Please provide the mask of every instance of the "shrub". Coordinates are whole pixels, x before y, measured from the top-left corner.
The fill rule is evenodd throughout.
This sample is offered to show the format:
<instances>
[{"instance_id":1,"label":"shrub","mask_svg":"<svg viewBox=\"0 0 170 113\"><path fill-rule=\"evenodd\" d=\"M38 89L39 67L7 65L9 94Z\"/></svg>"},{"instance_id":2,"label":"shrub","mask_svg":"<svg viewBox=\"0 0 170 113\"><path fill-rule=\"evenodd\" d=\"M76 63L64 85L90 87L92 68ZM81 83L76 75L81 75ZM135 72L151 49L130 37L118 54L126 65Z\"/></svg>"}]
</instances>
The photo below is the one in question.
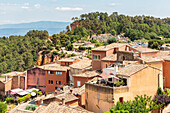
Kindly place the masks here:
<instances>
[{"instance_id":1,"label":"shrub","mask_svg":"<svg viewBox=\"0 0 170 113\"><path fill-rule=\"evenodd\" d=\"M5 102L0 102L0 113L5 113L7 110L7 104L3 103Z\"/></svg>"},{"instance_id":2,"label":"shrub","mask_svg":"<svg viewBox=\"0 0 170 113\"><path fill-rule=\"evenodd\" d=\"M34 111L38 106L36 105L30 104L32 105L27 105L25 109L26 110Z\"/></svg>"},{"instance_id":3,"label":"shrub","mask_svg":"<svg viewBox=\"0 0 170 113\"><path fill-rule=\"evenodd\" d=\"M113 84L117 87L119 87L125 84L123 81L123 80L119 81L117 81Z\"/></svg>"},{"instance_id":4,"label":"shrub","mask_svg":"<svg viewBox=\"0 0 170 113\"><path fill-rule=\"evenodd\" d=\"M42 95L42 91L38 91L38 95L42 96L40 95Z\"/></svg>"},{"instance_id":5,"label":"shrub","mask_svg":"<svg viewBox=\"0 0 170 113\"><path fill-rule=\"evenodd\" d=\"M74 53L71 54L72 58L73 57L77 55Z\"/></svg>"},{"instance_id":6,"label":"shrub","mask_svg":"<svg viewBox=\"0 0 170 113\"><path fill-rule=\"evenodd\" d=\"M4 100L8 103L13 103L14 101L13 102L13 97L8 97Z\"/></svg>"},{"instance_id":7,"label":"shrub","mask_svg":"<svg viewBox=\"0 0 170 113\"><path fill-rule=\"evenodd\" d=\"M158 96L159 95L161 95L165 94L163 90L161 90L163 89L159 87L157 91Z\"/></svg>"}]
</instances>

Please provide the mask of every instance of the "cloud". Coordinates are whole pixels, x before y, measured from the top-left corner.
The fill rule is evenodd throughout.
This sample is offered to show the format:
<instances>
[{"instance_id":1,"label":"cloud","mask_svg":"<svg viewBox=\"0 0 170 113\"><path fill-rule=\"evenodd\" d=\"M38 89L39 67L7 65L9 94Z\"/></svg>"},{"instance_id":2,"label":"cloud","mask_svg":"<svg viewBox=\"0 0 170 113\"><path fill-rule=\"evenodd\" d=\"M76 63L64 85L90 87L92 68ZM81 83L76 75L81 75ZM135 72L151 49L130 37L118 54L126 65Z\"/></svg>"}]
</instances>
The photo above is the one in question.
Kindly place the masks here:
<instances>
[{"instance_id":1,"label":"cloud","mask_svg":"<svg viewBox=\"0 0 170 113\"><path fill-rule=\"evenodd\" d=\"M34 7L36 8L40 8L40 4L35 4Z\"/></svg>"},{"instance_id":2,"label":"cloud","mask_svg":"<svg viewBox=\"0 0 170 113\"><path fill-rule=\"evenodd\" d=\"M57 7L56 10L65 11L82 11L83 9L84 8L80 8L76 7L78 8L65 7Z\"/></svg>"},{"instance_id":3,"label":"cloud","mask_svg":"<svg viewBox=\"0 0 170 113\"><path fill-rule=\"evenodd\" d=\"M29 7L27 6L23 6L20 8L25 9L29 9Z\"/></svg>"},{"instance_id":4,"label":"cloud","mask_svg":"<svg viewBox=\"0 0 170 113\"><path fill-rule=\"evenodd\" d=\"M109 5L114 6L118 5L118 3L112 3Z\"/></svg>"}]
</instances>

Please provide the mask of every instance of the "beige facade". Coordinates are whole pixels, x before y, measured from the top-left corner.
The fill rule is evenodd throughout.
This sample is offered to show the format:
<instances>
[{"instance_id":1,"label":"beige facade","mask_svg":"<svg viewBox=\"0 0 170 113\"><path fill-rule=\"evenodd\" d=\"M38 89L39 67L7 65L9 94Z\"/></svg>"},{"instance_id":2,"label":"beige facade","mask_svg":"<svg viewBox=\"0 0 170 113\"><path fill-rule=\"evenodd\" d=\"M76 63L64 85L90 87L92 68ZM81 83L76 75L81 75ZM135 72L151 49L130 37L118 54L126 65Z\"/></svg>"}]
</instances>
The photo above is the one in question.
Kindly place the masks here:
<instances>
[{"instance_id":1,"label":"beige facade","mask_svg":"<svg viewBox=\"0 0 170 113\"><path fill-rule=\"evenodd\" d=\"M123 100L123 101L132 100L138 95L142 95L146 94L146 95L154 97L154 96L157 92L158 87L161 87L162 85L162 74L161 74L159 69L149 66L147 66L134 73L129 76L126 76L127 82L127 86L114 87L104 86L96 84L86 83L86 88L85 92L86 100L86 106L87 110L92 111L96 113L103 113L107 111L118 101ZM123 78L123 75L117 75L118 77L122 76Z\"/></svg>"}]
</instances>

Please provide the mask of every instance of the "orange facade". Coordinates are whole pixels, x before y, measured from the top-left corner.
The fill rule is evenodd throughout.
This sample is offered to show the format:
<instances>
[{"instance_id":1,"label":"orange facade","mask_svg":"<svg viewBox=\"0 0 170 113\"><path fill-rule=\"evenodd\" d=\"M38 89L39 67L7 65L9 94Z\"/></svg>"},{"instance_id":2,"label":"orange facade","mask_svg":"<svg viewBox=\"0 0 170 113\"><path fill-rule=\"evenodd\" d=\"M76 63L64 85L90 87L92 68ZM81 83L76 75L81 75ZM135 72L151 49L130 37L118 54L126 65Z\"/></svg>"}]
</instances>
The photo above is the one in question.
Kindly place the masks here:
<instances>
[{"instance_id":1,"label":"orange facade","mask_svg":"<svg viewBox=\"0 0 170 113\"><path fill-rule=\"evenodd\" d=\"M170 65L170 61L169 60L165 60L163 63L163 70L164 84L164 88L170 88L170 68L169 70Z\"/></svg>"},{"instance_id":2,"label":"orange facade","mask_svg":"<svg viewBox=\"0 0 170 113\"><path fill-rule=\"evenodd\" d=\"M53 92L58 88L63 88L63 86L67 85L69 80L69 72L67 71L50 71L54 73L52 74L47 73L51 70L46 70L45 72L45 76L46 80L45 81L46 87L46 91L47 93L52 92ZM56 74L56 72L60 72L63 74L60 75Z\"/></svg>"},{"instance_id":3,"label":"orange facade","mask_svg":"<svg viewBox=\"0 0 170 113\"><path fill-rule=\"evenodd\" d=\"M85 77L81 77L73 76L73 79L74 87L79 87L84 85L84 84L92 79L93 79L93 77L91 78ZM80 86L78 86L78 81L80 84Z\"/></svg>"}]
</instances>

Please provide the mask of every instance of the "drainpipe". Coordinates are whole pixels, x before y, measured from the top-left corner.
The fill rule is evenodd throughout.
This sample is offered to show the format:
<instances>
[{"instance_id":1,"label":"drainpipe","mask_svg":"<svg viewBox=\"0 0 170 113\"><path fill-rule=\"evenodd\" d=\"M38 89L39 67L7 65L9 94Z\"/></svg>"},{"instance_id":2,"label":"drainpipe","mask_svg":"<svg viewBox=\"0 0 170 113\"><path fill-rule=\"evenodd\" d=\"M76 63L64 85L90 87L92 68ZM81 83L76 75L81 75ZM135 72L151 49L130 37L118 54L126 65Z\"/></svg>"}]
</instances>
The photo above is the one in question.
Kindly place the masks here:
<instances>
[{"instance_id":1,"label":"drainpipe","mask_svg":"<svg viewBox=\"0 0 170 113\"><path fill-rule=\"evenodd\" d=\"M98 88L97 88L98 100L100 113L101 113L100 102L100 100Z\"/></svg>"}]
</instances>

